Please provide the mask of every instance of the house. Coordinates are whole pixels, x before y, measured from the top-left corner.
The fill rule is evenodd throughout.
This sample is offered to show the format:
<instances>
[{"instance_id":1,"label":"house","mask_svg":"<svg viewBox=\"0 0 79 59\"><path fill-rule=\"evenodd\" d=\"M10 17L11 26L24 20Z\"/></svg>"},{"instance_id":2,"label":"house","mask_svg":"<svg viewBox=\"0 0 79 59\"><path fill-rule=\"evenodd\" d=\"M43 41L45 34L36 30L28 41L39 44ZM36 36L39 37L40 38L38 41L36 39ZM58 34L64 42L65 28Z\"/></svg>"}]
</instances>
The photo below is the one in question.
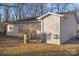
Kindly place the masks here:
<instances>
[{"instance_id":1,"label":"house","mask_svg":"<svg viewBox=\"0 0 79 59\"><path fill-rule=\"evenodd\" d=\"M46 35L46 36L45 35L41 37L44 39L42 40L46 40L46 43L53 44L58 44L59 45L69 40L70 39L71 39L77 35L77 23L75 19L75 17L73 13L66 13L58 14L49 12L41 16L37 17L32 17L21 20L20 20L13 22L7 24L7 34L6 32L7 35L18 36L22 36L22 35L19 31L19 29L26 28L33 29L31 28L36 28L40 34L43 33L47 34ZM46 37L45 39L44 36Z\"/></svg>"}]
</instances>

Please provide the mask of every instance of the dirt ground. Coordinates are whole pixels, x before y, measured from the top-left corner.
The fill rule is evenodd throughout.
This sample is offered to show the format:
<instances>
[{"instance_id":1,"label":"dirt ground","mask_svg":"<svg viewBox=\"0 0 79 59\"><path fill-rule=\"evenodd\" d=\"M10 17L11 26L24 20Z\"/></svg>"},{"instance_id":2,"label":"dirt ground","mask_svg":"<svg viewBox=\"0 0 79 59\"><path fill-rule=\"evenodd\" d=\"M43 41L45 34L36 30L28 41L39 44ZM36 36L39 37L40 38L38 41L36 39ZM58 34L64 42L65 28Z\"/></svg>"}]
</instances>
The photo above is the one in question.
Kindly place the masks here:
<instances>
[{"instance_id":1,"label":"dirt ground","mask_svg":"<svg viewBox=\"0 0 79 59\"><path fill-rule=\"evenodd\" d=\"M78 39L74 39L66 43L61 45L57 45L44 43L37 42L33 42L25 44L23 44L23 38L14 37L8 36L0 36L0 55L3 56L1 55L5 56L9 55L7 56L15 56L13 55L18 56L67 56L71 55L69 56L73 55L76 56L74 55L79 55L79 43L78 45L79 40ZM77 44L72 42L75 42L73 41L77 42Z\"/></svg>"}]
</instances>

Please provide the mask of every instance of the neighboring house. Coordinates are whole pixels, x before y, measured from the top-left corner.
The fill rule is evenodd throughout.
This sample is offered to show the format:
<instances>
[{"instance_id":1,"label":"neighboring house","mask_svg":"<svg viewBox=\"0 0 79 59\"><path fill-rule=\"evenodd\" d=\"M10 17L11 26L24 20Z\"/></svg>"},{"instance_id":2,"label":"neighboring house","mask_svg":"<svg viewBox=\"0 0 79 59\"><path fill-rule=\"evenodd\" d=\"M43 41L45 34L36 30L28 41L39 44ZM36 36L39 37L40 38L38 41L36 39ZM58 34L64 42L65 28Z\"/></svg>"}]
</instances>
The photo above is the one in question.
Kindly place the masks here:
<instances>
[{"instance_id":1,"label":"neighboring house","mask_svg":"<svg viewBox=\"0 0 79 59\"><path fill-rule=\"evenodd\" d=\"M59 45L63 43L76 36L77 34L77 23L75 19L75 17L72 13L58 14L53 13L49 12L41 16L37 17L28 18L21 20L20 20L10 23L7 24L7 35L17 36L21 36L23 35L19 32L20 30L20 29L25 28L29 28L30 29L35 28L39 31L37 32L40 32L41 35L43 34L43 36L41 36L43 38L41 39L46 40L47 43L52 44L58 44ZM44 33L45 34L47 35L45 37Z\"/></svg>"},{"instance_id":2,"label":"neighboring house","mask_svg":"<svg viewBox=\"0 0 79 59\"><path fill-rule=\"evenodd\" d=\"M40 29L41 25L41 22L36 19L38 17L29 17L31 18L26 18L24 19L11 22L8 22L7 27L7 35L18 36L22 36L22 32L21 34L20 30L25 28L26 30L26 28L29 29L35 28L39 31L41 31L41 27Z\"/></svg>"}]
</instances>

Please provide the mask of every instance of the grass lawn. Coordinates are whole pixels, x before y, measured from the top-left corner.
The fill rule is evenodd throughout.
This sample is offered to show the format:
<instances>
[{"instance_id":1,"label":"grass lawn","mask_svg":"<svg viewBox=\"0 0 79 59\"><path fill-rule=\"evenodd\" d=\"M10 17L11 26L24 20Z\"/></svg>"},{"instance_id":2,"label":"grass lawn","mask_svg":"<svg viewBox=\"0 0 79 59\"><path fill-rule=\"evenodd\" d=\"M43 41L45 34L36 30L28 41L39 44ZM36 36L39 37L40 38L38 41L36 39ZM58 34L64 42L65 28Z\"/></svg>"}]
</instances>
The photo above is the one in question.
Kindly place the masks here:
<instances>
[{"instance_id":1,"label":"grass lawn","mask_svg":"<svg viewBox=\"0 0 79 59\"><path fill-rule=\"evenodd\" d=\"M54 55L55 57L55 55L59 56L63 55L61 56L68 55L79 55L79 44L64 44L59 46L59 45L50 44L42 43L33 43L23 44L23 40L21 38L21 40L17 38L9 37L0 37L0 55L5 55L14 56L12 55L19 56L28 56L26 55L30 56L33 55L31 56L36 56L40 55L41 57L41 55L45 56L49 56Z\"/></svg>"}]
</instances>

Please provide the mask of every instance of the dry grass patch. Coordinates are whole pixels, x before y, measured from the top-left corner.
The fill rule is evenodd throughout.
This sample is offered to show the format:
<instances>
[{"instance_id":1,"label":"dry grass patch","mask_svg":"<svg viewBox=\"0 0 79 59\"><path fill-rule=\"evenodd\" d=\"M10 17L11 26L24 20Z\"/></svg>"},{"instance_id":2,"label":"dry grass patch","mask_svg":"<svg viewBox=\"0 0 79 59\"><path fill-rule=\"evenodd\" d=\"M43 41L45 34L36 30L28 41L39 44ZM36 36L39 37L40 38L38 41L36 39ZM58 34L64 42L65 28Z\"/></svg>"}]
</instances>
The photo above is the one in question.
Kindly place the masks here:
<instances>
[{"instance_id":1,"label":"dry grass patch","mask_svg":"<svg viewBox=\"0 0 79 59\"><path fill-rule=\"evenodd\" d=\"M14 56L20 55L18 56L22 55L25 56L30 55L34 56L32 55L45 55L43 56L49 55L47 56L56 55L58 56L63 55L79 55L79 44L67 44L59 45L49 44L43 43L45 44L41 43L38 43L40 42L36 43L32 42L33 43L23 44L23 40L21 38L21 40L17 38L9 37L0 37L0 55L10 55L8 56L13 55L11 56L16 55Z\"/></svg>"},{"instance_id":2,"label":"dry grass patch","mask_svg":"<svg viewBox=\"0 0 79 59\"><path fill-rule=\"evenodd\" d=\"M1 55L50 55L48 56L53 55L77 55L78 54L77 49L73 47L73 49L70 44L70 46L60 45L62 46L54 45L45 44L37 43L30 43L25 45L23 44L19 45L21 46L15 47L6 47L0 48ZM70 47L72 48L69 48ZM79 49L78 48L78 50L79 50Z\"/></svg>"}]
</instances>

